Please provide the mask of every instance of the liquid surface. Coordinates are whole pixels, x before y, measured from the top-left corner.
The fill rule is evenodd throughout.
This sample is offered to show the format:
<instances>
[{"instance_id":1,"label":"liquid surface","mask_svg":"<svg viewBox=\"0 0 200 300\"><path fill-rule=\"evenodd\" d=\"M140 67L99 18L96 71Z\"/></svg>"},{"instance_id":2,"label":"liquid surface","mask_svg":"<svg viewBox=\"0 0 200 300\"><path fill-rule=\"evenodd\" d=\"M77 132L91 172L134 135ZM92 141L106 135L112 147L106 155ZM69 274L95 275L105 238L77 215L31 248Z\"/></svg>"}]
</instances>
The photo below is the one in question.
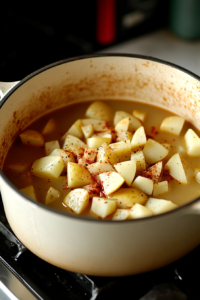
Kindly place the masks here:
<instances>
[{"instance_id":1,"label":"liquid surface","mask_svg":"<svg viewBox=\"0 0 200 300\"><path fill-rule=\"evenodd\" d=\"M180 206L193 200L200 196L200 185L195 179L195 169L200 167L200 158L198 157L192 158L187 156L184 140L183 138L188 128L192 128L198 135L198 132L190 125L186 121L179 137L174 135L160 131L160 125L164 118L172 115L171 113L148 105L125 101L107 101L107 103L115 111L122 110L132 114L133 109L139 110L146 113L146 117L143 125L147 135L160 143L167 143L171 145L170 154L163 162L166 163L171 156L178 152L180 155L185 171L188 183L185 185L173 180L169 181L169 190L168 192L157 197L163 199L170 200L174 203ZM33 163L36 159L46 156L44 147L41 148L37 147L26 146L22 144L20 138L18 137L10 149L4 162L3 171L13 184L19 189L26 187L29 183L29 179L24 172L22 173L15 172L10 169L10 165L20 162L28 164L30 170ZM57 125L55 130L53 133L45 135L45 142L60 139L77 119L81 119L85 118L85 112L90 103L72 105L60 110L55 111L43 117L29 126L29 129L33 129L41 132L47 122L50 118L54 118ZM36 176L32 176L32 183L35 188L37 196L39 202L44 203L45 196L48 189L53 183L55 179L44 179ZM54 208L71 214L71 211L65 206L62 203L64 197L68 192L67 187L63 187L63 181L61 180L53 187L57 188L61 187L61 197L56 201L52 202L49 206ZM84 213L85 216L89 213L89 207Z\"/></svg>"}]
</instances>

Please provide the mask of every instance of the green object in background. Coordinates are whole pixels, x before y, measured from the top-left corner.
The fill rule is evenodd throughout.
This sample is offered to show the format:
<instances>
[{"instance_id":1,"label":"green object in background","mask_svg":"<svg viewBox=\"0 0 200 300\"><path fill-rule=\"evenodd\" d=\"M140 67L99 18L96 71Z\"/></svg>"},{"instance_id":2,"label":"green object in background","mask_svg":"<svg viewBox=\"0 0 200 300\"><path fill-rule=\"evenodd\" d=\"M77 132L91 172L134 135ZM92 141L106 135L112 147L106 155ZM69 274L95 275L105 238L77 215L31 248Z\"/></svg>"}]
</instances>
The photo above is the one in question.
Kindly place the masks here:
<instances>
[{"instance_id":1,"label":"green object in background","mask_svg":"<svg viewBox=\"0 0 200 300\"><path fill-rule=\"evenodd\" d=\"M171 0L170 4L169 19L169 25L172 31L179 36L186 39L196 39L200 37L200 0Z\"/></svg>"}]
</instances>

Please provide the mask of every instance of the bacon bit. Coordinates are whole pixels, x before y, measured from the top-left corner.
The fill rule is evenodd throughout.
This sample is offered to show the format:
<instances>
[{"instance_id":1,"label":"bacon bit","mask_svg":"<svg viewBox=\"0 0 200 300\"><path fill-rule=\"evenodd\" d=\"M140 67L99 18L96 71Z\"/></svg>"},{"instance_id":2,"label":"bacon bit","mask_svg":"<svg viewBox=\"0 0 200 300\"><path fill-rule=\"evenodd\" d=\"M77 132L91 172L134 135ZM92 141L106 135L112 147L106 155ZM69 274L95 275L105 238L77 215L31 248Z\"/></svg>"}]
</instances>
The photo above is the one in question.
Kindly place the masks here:
<instances>
[{"instance_id":1,"label":"bacon bit","mask_svg":"<svg viewBox=\"0 0 200 300\"><path fill-rule=\"evenodd\" d=\"M152 126L151 129L151 133L155 135L159 134L159 132L157 131L155 126Z\"/></svg>"}]
</instances>

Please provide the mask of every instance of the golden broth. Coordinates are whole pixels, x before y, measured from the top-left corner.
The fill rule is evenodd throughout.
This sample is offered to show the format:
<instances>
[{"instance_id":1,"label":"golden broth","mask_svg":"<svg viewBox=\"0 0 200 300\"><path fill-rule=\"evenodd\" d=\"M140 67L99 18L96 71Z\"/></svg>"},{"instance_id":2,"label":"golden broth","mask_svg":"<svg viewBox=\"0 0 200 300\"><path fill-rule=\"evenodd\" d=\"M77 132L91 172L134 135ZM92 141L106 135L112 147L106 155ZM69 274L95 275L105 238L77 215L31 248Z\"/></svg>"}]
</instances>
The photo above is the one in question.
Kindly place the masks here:
<instances>
[{"instance_id":1,"label":"golden broth","mask_svg":"<svg viewBox=\"0 0 200 300\"><path fill-rule=\"evenodd\" d=\"M193 200L200 195L200 185L195 179L195 169L199 167L200 169L200 158L197 157L193 158L187 155L184 140L183 138L188 128L192 128L196 133L197 131L188 123L186 121L179 137L178 136L159 131L160 125L164 118L172 115L171 113L152 106L126 101L107 101L107 103L115 111L122 110L132 114L133 109L137 109L146 113L146 117L143 124L146 134L161 143L167 143L171 145L170 156L169 155L163 160L165 164L171 155L179 152L182 160L188 182L186 185L180 183L175 180L169 181L169 190L168 192L157 197L163 199L170 200L174 203L180 206ZM29 185L29 179L24 173L20 174L10 169L9 166L14 163L21 162L28 163L30 171L32 163L38 158L46 156L44 147L40 148L23 145L19 137L18 137L11 147L6 157L3 167L3 171L13 184L19 189L23 188ZM45 135L45 142L55 140L59 140L75 121L85 117L85 112L89 105L89 102L68 106L44 116L29 126L28 128L36 130L41 132L48 120L53 117L57 124L56 130L51 134ZM35 188L37 196L39 202L44 203L46 193L53 180L46 179L35 176L32 176L32 183ZM61 196L59 200L53 202L48 206L70 213L72 212L67 207L62 204L62 200L67 193L67 187L62 188L63 186L63 182L59 182L55 188L60 188ZM84 213L84 215L88 215L89 207ZM185 151L180 153L181 146Z\"/></svg>"}]
</instances>

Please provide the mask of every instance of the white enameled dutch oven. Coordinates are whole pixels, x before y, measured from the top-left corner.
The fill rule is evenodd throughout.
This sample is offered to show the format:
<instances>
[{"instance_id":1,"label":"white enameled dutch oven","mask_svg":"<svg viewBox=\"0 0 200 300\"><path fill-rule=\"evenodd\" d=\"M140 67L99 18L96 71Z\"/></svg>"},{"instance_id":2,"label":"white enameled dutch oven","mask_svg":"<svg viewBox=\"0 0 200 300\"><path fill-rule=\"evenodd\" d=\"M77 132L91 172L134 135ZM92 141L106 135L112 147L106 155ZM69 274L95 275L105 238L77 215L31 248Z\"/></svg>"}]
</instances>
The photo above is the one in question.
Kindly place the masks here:
<instances>
[{"instance_id":1,"label":"white enameled dutch oven","mask_svg":"<svg viewBox=\"0 0 200 300\"><path fill-rule=\"evenodd\" d=\"M104 221L84 218L79 216L65 214L30 200L13 186L1 171L0 184L1 193L7 219L15 234L28 249L41 258L50 263L66 270L93 275L104 276L121 276L146 272L167 265L188 253L200 243L200 199L192 199L190 203L170 212L143 219L120 221ZM2 95L0 115L0 167L9 148L16 136L31 122L40 116L52 110L72 103L98 99L104 100L109 99L136 100L143 103L148 103L158 106L182 116L200 129L200 78L178 66L153 58L136 55L96 54L96 55L73 58L58 62L43 68L30 75L18 83L12 84L1 83L1 95Z\"/></svg>"}]
</instances>

